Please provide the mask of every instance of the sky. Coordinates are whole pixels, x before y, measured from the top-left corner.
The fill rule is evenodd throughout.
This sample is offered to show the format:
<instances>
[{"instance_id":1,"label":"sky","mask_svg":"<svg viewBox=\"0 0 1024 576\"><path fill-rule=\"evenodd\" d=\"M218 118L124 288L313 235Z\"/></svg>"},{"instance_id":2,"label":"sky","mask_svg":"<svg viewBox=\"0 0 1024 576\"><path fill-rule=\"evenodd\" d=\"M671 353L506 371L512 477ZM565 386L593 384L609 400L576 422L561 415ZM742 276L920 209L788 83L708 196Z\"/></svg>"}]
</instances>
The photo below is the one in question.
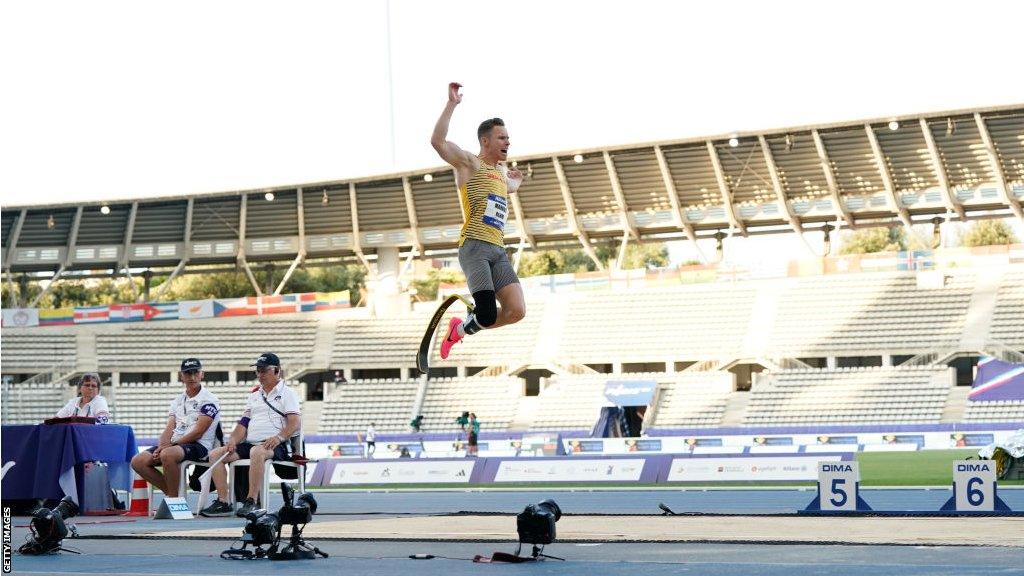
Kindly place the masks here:
<instances>
[{"instance_id":1,"label":"sky","mask_svg":"<svg viewBox=\"0 0 1024 576\"><path fill-rule=\"evenodd\" d=\"M270 2L262 1L93 2L32 0L0 4L0 63L4 87L0 92L0 201L4 206L108 200L227 191L376 175L441 165L429 144L430 131L444 104L449 80L464 83L464 102L456 111L449 138L475 152L474 126L485 117L502 116L511 135L511 157L546 152L980 106L1024 102L1024 75L1020 74L1020 22L1024 21L1024 3L919 1L785 2L520 1L516 2L407 0Z\"/></svg>"}]
</instances>

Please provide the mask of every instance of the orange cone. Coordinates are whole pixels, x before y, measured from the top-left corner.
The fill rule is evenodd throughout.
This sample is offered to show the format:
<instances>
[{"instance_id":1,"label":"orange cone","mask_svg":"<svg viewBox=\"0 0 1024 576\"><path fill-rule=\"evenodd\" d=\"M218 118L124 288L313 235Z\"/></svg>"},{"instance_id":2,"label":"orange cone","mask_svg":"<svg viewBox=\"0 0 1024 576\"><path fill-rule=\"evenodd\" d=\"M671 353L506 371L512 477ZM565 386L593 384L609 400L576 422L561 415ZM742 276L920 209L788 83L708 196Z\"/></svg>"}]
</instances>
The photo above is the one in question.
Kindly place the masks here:
<instances>
[{"instance_id":1,"label":"orange cone","mask_svg":"<svg viewBox=\"0 0 1024 576\"><path fill-rule=\"evenodd\" d=\"M134 476L130 510L124 515L129 516L137 516L148 517L150 513L150 499L148 482L135 472Z\"/></svg>"}]
</instances>

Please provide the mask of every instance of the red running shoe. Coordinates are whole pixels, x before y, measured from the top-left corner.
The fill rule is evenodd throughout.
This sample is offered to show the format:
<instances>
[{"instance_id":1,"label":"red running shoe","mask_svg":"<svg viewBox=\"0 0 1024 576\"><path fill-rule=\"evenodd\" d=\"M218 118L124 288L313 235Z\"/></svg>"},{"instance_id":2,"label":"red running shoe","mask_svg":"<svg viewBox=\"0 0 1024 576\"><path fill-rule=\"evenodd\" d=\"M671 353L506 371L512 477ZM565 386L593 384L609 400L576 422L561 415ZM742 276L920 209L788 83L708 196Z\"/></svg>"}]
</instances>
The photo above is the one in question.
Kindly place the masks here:
<instances>
[{"instance_id":1,"label":"red running shoe","mask_svg":"<svg viewBox=\"0 0 1024 576\"><path fill-rule=\"evenodd\" d=\"M463 323L463 320L459 318L452 318L449 323L449 325L445 340L441 343L440 354L441 359L447 359L450 353L452 347L463 338L459 336L457 328Z\"/></svg>"}]
</instances>

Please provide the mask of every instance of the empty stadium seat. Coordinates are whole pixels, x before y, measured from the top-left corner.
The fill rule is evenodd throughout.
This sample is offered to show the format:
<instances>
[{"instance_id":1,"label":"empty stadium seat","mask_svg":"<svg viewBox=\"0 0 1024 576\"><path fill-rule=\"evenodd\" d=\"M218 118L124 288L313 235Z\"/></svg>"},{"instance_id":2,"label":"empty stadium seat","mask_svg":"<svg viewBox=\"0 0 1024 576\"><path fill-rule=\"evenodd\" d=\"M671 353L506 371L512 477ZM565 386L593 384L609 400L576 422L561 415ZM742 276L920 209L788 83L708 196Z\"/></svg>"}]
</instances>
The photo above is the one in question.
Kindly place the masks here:
<instances>
[{"instance_id":1,"label":"empty stadium seat","mask_svg":"<svg viewBox=\"0 0 1024 576\"><path fill-rule=\"evenodd\" d=\"M44 420L55 416L57 412L66 402L65 393L69 388L68 384L60 383L20 383L20 384L3 384L2 411L3 424L39 424Z\"/></svg>"},{"instance_id":2,"label":"empty stadium seat","mask_svg":"<svg viewBox=\"0 0 1024 576\"><path fill-rule=\"evenodd\" d=\"M415 380L382 379L352 380L341 385L324 398L319 428L320 434L346 434L363 433L372 421L378 433L407 432L409 423L419 387L419 381Z\"/></svg>"},{"instance_id":3,"label":"empty stadium seat","mask_svg":"<svg viewBox=\"0 0 1024 576\"><path fill-rule=\"evenodd\" d=\"M922 367L882 367L877 368L793 370L776 372L753 388L743 424L753 426L803 424L872 424L895 423L939 423L953 382L948 368Z\"/></svg>"},{"instance_id":4,"label":"empty stadium seat","mask_svg":"<svg viewBox=\"0 0 1024 576\"><path fill-rule=\"evenodd\" d=\"M0 358L5 372L37 373L51 369L57 364L74 366L77 354L75 334L57 333L44 329L36 328L14 329L5 328L2 333L2 341L0 341Z\"/></svg>"},{"instance_id":5,"label":"empty stadium seat","mask_svg":"<svg viewBox=\"0 0 1024 576\"><path fill-rule=\"evenodd\" d=\"M455 418L465 411L475 413L481 424L482 431L506 430L514 417L516 408L524 386L522 379L512 377L472 377L468 378L442 378L428 381L428 386L420 413L424 415L423 432L448 432L458 430Z\"/></svg>"},{"instance_id":6,"label":"empty stadium seat","mask_svg":"<svg viewBox=\"0 0 1024 576\"><path fill-rule=\"evenodd\" d=\"M968 401L966 407L963 419L966 422L1009 422L1024 423L1024 400L999 400L995 401Z\"/></svg>"},{"instance_id":7,"label":"empty stadium seat","mask_svg":"<svg viewBox=\"0 0 1024 576\"><path fill-rule=\"evenodd\" d=\"M101 366L116 366L125 371L146 369L170 371L184 358L193 356L201 359L207 371L213 368L227 369L248 367L260 352L271 351L277 353L286 369L308 365L315 346L317 319L294 318L261 318L243 322L203 321L194 320L179 322L131 324L126 330L100 333L96 335L97 358Z\"/></svg>"}]
</instances>

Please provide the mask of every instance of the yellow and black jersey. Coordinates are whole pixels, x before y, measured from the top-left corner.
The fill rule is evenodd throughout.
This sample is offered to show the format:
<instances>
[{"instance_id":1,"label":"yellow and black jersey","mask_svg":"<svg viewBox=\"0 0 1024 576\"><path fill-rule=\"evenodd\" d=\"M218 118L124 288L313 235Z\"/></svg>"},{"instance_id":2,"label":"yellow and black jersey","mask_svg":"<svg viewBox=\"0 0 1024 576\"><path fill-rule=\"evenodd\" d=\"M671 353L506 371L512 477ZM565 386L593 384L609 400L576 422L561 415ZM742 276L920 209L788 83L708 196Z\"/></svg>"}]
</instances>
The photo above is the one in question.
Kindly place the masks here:
<instances>
[{"instance_id":1,"label":"yellow and black jersey","mask_svg":"<svg viewBox=\"0 0 1024 576\"><path fill-rule=\"evenodd\" d=\"M461 231L459 245L463 244L466 239L474 239L491 243L500 246L504 246L504 228L509 212L509 203L507 183L504 173L496 167L481 161L480 166L467 183L459 188L460 199L462 204L464 223Z\"/></svg>"}]
</instances>

